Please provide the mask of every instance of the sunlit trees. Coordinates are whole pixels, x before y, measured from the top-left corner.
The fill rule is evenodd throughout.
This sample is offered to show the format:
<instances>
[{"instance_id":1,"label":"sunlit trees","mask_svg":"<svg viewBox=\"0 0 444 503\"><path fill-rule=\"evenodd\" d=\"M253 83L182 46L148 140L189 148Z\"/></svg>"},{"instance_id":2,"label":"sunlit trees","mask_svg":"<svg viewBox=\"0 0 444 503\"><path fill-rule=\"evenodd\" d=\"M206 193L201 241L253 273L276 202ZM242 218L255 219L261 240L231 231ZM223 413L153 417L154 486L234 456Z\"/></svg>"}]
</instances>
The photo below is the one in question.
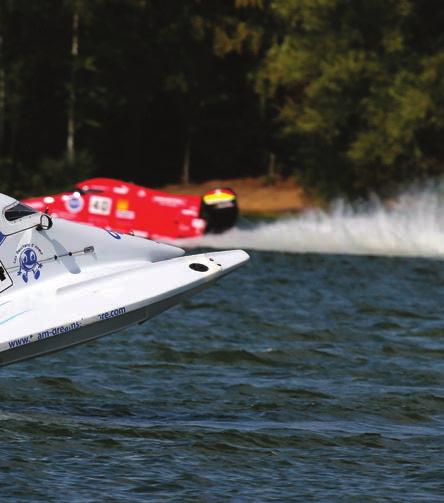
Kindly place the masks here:
<instances>
[{"instance_id":1,"label":"sunlit trees","mask_svg":"<svg viewBox=\"0 0 444 503\"><path fill-rule=\"evenodd\" d=\"M87 175L113 176L148 184L248 175L274 173L295 174L301 182L330 196L339 192L362 194L402 181L443 172L444 153L444 30L444 6L438 0L168 0L34 0L30 2L0 0L0 190L34 193L55 190Z\"/></svg>"},{"instance_id":2,"label":"sunlit trees","mask_svg":"<svg viewBox=\"0 0 444 503\"><path fill-rule=\"evenodd\" d=\"M442 135L443 100L442 95L444 44L443 34L434 18L443 20L444 9L439 2L400 0L273 0L272 11L280 29L258 72L257 90L278 105L278 117L282 135L295 143L290 156L302 178L328 192L340 189L353 193L382 188L385 184L436 172L442 169L442 152L437 157L437 150L430 139Z\"/></svg>"}]
</instances>

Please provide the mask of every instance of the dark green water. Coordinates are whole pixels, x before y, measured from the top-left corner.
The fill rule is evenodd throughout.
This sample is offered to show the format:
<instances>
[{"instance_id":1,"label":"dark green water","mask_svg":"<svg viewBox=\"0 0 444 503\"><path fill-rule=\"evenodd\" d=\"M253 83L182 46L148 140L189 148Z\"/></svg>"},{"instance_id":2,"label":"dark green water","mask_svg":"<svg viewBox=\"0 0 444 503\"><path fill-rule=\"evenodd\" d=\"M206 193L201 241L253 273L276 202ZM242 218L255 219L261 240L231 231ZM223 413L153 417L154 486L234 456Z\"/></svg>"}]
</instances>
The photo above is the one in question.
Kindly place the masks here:
<instances>
[{"instance_id":1,"label":"dark green water","mask_svg":"<svg viewBox=\"0 0 444 503\"><path fill-rule=\"evenodd\" d=\"M77 348L1 369L0 501L389 501L423 502L444 501L444 262L435 260L254 253L248 266L192 300L143 325Z\"/></svg>"}]
</instances>

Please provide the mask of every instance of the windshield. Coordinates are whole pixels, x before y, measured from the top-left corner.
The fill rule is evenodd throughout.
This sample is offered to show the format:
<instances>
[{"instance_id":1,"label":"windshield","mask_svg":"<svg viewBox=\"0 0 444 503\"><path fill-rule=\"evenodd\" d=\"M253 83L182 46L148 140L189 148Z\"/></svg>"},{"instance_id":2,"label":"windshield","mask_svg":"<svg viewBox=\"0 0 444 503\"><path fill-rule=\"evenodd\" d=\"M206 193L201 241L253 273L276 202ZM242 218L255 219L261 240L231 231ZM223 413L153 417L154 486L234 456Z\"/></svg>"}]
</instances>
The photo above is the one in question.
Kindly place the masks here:
<instances>
[{"instance_id":1,"label":"windshield","mask_svg":"<svg viewBox=\"0 0 444 503\"><path fill-rule=\"evenodd\" d=\"M9 221L14 221L27 216L38 213L33 208L22 203L19 203L12 207L11 207L5 211L5 218Z\"/></svg>"}]
</instances>

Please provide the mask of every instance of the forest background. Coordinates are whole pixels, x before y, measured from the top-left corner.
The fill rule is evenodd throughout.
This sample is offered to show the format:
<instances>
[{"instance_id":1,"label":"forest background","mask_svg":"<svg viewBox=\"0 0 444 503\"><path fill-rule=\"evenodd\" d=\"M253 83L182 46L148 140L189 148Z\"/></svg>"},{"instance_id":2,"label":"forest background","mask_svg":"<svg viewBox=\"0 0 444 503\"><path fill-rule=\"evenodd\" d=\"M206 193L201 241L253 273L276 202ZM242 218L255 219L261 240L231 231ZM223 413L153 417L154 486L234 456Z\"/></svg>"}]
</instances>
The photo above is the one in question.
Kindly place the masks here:
<instances>
[{"instance_id":1,"label":"forest background","mask_svg":"<svg viewBox=\"0 0 444 503\"><path fill-rule=\"evenodd\" d=\"M385 193L400 183L436 176L444 173L444 2L437 0L0 0L0 191L19 196L54 192L89 176L110 176L154 187L172 182L250 176L291 176L309 190L326 198L341 194L359 196L374 192Z\"/></svg>"}]
</instances>

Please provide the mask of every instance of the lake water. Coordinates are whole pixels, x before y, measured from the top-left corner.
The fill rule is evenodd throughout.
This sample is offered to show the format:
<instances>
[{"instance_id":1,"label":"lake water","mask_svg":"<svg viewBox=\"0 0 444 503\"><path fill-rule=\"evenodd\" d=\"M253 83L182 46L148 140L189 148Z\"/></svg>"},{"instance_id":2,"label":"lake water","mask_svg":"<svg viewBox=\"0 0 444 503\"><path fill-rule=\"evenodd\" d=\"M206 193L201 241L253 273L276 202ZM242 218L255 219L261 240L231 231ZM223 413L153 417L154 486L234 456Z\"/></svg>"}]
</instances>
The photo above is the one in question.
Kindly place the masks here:
<instances>
[{"instance_id":1,"label":"lake water","mask_svg":"<svg viewBox=\"0 0 444 503\"><path fill-rule=\"evenodd\" d=\"M0 369L0 501L350 501L443 502L444 400L444 261L436 259L276 253L255 251L249 264L214 287L145 324L64 352Z\"/></svg>"}]
</instances>

